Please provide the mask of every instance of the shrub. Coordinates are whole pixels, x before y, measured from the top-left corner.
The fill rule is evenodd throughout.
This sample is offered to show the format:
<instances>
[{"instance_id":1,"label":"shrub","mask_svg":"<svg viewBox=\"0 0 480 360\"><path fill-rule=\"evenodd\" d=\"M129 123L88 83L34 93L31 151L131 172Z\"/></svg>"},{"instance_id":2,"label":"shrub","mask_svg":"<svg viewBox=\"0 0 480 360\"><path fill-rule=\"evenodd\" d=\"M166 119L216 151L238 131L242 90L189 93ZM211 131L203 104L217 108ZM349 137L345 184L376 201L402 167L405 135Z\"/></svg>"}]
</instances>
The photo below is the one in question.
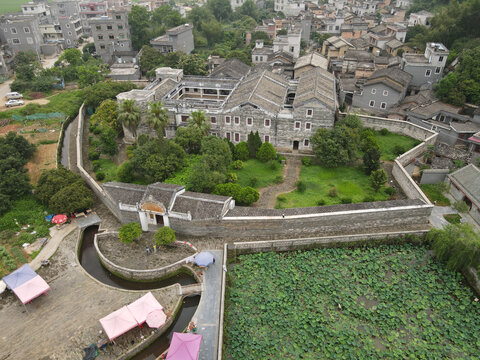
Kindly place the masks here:
<instances>
[{"instance_id":1,"label":"shrub","mask_svg":"<svg viewBox=\"0 0 480 360\"><path fill-rule=\"evenodd\" d=\"M336 187L331 187L333 188L330 188L328 192L328 196L332 198L337 197L338 193L338 189L337 191Z\"/></svg>"},{"instance_id":2,"label":"shrub","mask_svg":"<svg viewBox=\"0 0 480 360\"><path fill-rule=\"evenodd\" d=\"M326 203L327 202L323 199L319 199L317 202L317 205L320 206L324 206Z\"/></svg>"},{"instance_id":3,"label":"shrub","mask_svg":"<svg viewBox=\"0 0 480 360\"><path fill-rule=\"evenodd\" d=\"M117 177L119 181L128 183L132 181L133 179L133 169L131 164L130 161L126 161L121 164L120 165L117 170Z\"/></svg>"},{"instance_id":4,"label":"shrub","mask_svg":"<svg viewBox=\"0 0 480 360\"><path fill-rule=\"evenodd\" d=\"M283 155L277 154L277 159L279 163L283 163L281 162L286 160L286 159Z\"/></svg>"},{"instance_id":5,"label":"shrub","mask_svg":"<svg viewBox=\"0 0 480 360\"><path fill-rule=\"evenodd\" d=\"M94 161L94 160L98 160L100 156L100 153L93 150L91 150L90 152L89 150L88 156L89 160Z\"/></svg>"},{"instance_id":6,"label":"shrub","mask_svg":"<svg viewBox=\"0 0 480 360\"><path fill-rule=\"evenodd\" d=\"M453 224L460 224L461 222L462 217L458 214L446 214L442 216L450 223Z\"/></svg>"},{"instance_id":7,"label":"shrub","mask_svg":"<svg viewBox=\"0 0 480 360\"><path fill-rule=\"evenodd\" d=\"M386 136L390 134L389 130L385 128L383 128L380 130L380 134L383 136Z\"/></svg>"},{"instance_id":8,"label":"shrub","mask_svg":"<svg viewBox=\"0 0 480 360\"><path fill-rule=\"evenodd\" d=\"M385 189L385 191L387 194L391 196L396 194L397 192L397 190L396 189L392 187L389 187Z\"/></svg>"},{"instance_id":9,"label":"shrub","mask_svg":"<svg viewBox=\"0 0 480 360\"><path fill-rule=\"evenodd\" d=\"M369 195L367 196L365 196L363 200L363 202L374 202L375 200L375 198L373 196Z\"/></svg>"},{"instance_id":10,"label":"shrub","mask_svg":"<svg viewBox=\"0 0 480 360\"><path fill-rule=\"evenodd\" d=\"M254 176L253 176L249 178L249 184L251 187L255 187L258 183L258 178Z\"/></svg>"},{"instance_id":11,"label":"shrub","mask_svg":"<svg viewBox=\"0 0 480 360\"><path fill-rule=\"evenodd\" d=\"M232 183L237 181L238 179L237 174L232 172L228 172L226 178L226 182Z\"/></svg>"},{"instance_id":12,"label":"shrub","mask_svg":"<svg viewBox=\"0 0 480 360\"><path fill-rule=\"evenodd\" d=\"M174 230L167 226L165 226L157 230L157 231L154 236L155 242L157 246L164 245L169 245L174 242L175 242L176 238Z\"/></svg>"},{"instance_id":13,"label":"shrub","mask_svg":"<svg viewBox=\"0 0 480 360\"><path fill-rule=\"evenodd\" d=\"M230 196L236 200L239 204L248 206L257 201L259 197L259 192L251 187L242 187L241 185L232 183L228 183L226 184L220 184L216 186L213 193L219 195Z\"/></svg>"},{"instance_id":14,"label":"shrub","mask_svg":"<svg viewBox=\"0 0 480 360\"><path fill-rule=\"evenodd\" d=\"M137 141L138 146L142 146L143 145L149 141L149 136L146 134L142 134L138 136Z\"/></svg>"},{"instance_id":15,"label":"shrub","mask_svg":"<svg viewBox=\"0 0 480 360\"><path fill-rule=\"evenodd\" d=\"M279 163L275 160L270 160L268 163L268 167L272 170L274 171L278 169L279 165Z\"/></svg>"},{"instance_id":16,"label":"shrub","mask_svg":"<svg viewBox=\"0 0 480 360\"><path fill-rule=\"evenodd\" d=\"M301 159L302 165L306 166L310 166L312 165L312 161L310 157L304 157Z\"/></svg>"},{"instance_id":17,"label":"shrub","mask_svg":"<svg viewBox=\"0 0 480 360\"><path fill-rule=\"evenodd\" d=\"M274 149L273 145L267 142L262 144L258 151L256 155L257 159L258 159L263 162L266 162L270 160L275 160L277 156L276 154L276 150Z\"/></svg>"},{"instance_id":18,"label":"shrub","mask_svg":"<svg viewBox=\"0 0 480 360\"><path fill-rule=\"evenodd\" d=\"M372 187L377 193L379 190L384 184L387 180L387 176L385 171L383 169L380 169L373 171L370 176L370 182Z\"/></svg>"},{"instance_id":19,"label":"shrub","mask_svg":"<svg viewBox=\"0 0 480 360\"><path fill-rule=\"evenodd\" d=\"M396 145L392 148L392 152L396 155L398 156L399 155L403 154L405 151L404 147L400 145Z\"/></svg>"},{"instance_id":20,"label":"shrub","mask_svg":"<svg viewBox=\"0 0 480 360\"><path fill-rule=\"evenodd\" d=\"M352 198L348 197L343 197L345 198L341 198L341 203L344 204L348 204L352 203Z\"/></svg>"},{"instance_id":21,"label":"shrub","mask_svg":"<svg viewBox=\"0 0 480 360\"><path fill-rule=\"evenodd\" d=\"M285 194L281 194L277 196L277 201L282 202L286 201L286 196Z\"/></svg>"},{"instance_id":22,"label":"shrub","mask_svg":"<svg viewBox=\"0 0 480 360\"><path fill-rule=\"evenodd\" d=\"M95 174L97 180L100 181L104 180L105 178L105 173L102 171L97 171Z\"/></svg>"},{"instance_id":23,"label":"shrub","mask_svg":"<svg viewBox=\"0 0 480 360\"><path fill-rule=\"evenodd\" d=\"M234 161L233 166L234 169L238 170L242 169L244 165L243 161L239 160L235 160L237 161Z\"/></svg>"},{"instance_id":24,"label":"shrub","mask_svg":"<svg viewBox=\"0 0 480 360\"><path fill-rule=\"evenodd\" d=\"M470 209L468 205L467 205L465 201L457 201L453 204L453 208L460 212L461 213L468 213Z\"/></svg>"},{"instance_id":25,"label":"shrub","mask_svg":"<svg viewBox=\"0 0 480 360\"><path fill-rule=\"evenodd\" d=\"M277 175L274 180L275 185L276 184L279 184L283 182L283 176L281 175Z\"/></svg>"},{"instance_id":26,"label":"shrub","mask_svg":"<svg viewBox=\"0 0 480 360\"><path fill-rule=\"evenodd\" d=\"M137 239L142 234L142 230L140 224L136 223L128 223L120 227L119 233L119 237L120 241L121 241L128 244Z\"/></svg>"},{"instance_id":27,"label":"shrub","mask_svg":"<svg viewBox=\"0 0 480 360\"><path fill-rule=\"evenodd\" d=\"M242 141L235 146L234 159L244 161L248 160L249 156L249 152L248 147L246 142Z\"/></svg>"},{"instance_id":28,"label":"shrub","mask_svg":"<svg viewBox=\"0 0 480 360\"><path fill-rule=\"evenodd\" d=\"M455 160L453 161L455 166L457 169L461 168L465 166L465 162L461 160Z\"/></svg>"},{"instance_id":29,"label":"shrub","mask_svg":"<svg viewBox=\"0 0 480 360\"><path fill-rule=\"evenodd\" d=\"M305 182L301 180L300 180L296 182L296 185L297 191L301 193L305 192L306 188L307 187Z\"/></svg>"}]
</instances>

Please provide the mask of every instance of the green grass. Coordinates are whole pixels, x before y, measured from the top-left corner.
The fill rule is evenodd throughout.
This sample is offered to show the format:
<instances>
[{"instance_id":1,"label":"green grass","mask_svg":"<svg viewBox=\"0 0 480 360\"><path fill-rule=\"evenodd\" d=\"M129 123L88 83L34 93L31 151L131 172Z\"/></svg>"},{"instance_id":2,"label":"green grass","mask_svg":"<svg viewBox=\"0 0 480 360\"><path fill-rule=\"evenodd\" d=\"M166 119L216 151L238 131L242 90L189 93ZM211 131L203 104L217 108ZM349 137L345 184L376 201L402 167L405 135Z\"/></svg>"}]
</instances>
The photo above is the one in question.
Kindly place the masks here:
<instances>
[{"instance_id":1,"label":"green grass","mask_svg":"<svg viewBox=\"0 0 480 360\"><path fill-rule=\"evenodd\" d=\"M379 131L374 131L374 136L380 148L382 156L381 155L381 160L388 161L392 161L401 154L394 152L396 146L403 148L403 153L420 144L420 141L414 139L407 136L391 133L387 135L381 135Z\"/></svg>"},{"instance_id":2,"label":"green grass","mask_svg":"<svg viewBox=\"0 0 480 360\"><path fill-rule=\"evenodd\" d=\"M354 167L341 167L334 169L325 168L318 165L302 166L299 178L307 184L306 192L300 193L296 190L290 193L284 194L285 200L281 202L277 200L277 206L282 208L299 207L309 207L318 205L319 200L323 200L325 205L341 204L341 198L351 198L353 203L363 202L366 196L371 196L376 201L381 201L390 199L383 188L376 194L370 185L369 176L362 171ZM334 187L338 190L338 195L333 198L329 196L329 190Z\"/></svg>"},{"instance_id":3,"label":"green grass","mask_svg":"<svg viewBox=\"0 0 480 360\"><path fill-rule=\"evenodd\" d=\"M450 223L453 224L460 224L461 222L462 217L458 214L446 214L442 216Z\"/></svg>"},{"instance_id":4,"label":"green grass","mask_svg":"<svg viewBox=\"0 0 480 360\"><path fill-rule=\"evenodd\" d=\"M450 206L450 200L446 197L443 195L444 187L442 184L423 184L425 185L420 185L421 190L422 190L432 203L436 201L436 205L441 206Z\"/></svg>"},{"instance_id":5,"label":"green grass","mask_svg":"<svg viewBox=\"0 0 480 360\"><path fill-rule=\"evenodd\" d=\"M278 163L278 167L274 170L272 170L268 162L267 164L256 159L248 159L244 164L243 168L239 170L232 169L231 171L237 174L238 179L237 182L239 185L246 186L251 186L250 179L255 176L258 180L256 186L253 187L257 189L271 185L275 184L275 178L278 176L282 176L283 165Z\"/></svg>"},{"instance_id":6,"label":"green grass","mask_svg":"<svg viewBox=\"0 0 480 360\"><path fill-rule=\"evenodd\" d=\"M167 183L179 185L186 185L190 176L192 170L195 164L199 162L201 155L191 154L193 155L188 155L186 159L185 160L185 167L181 170L175 173L175 175L165 180L164 182Z\"/></svg>"},{"instance_id":7,"label":"green grass","mask_svg":"<svg viewBox=\"0 0 480 360\"><path fill-rule=\"evenodd\" d=\"M104 182L117 181L117 172L118 166L110 159L100 159L92 161L92 165L95 171L95 173L100 171L104 173L106 177L101 181Z\"/></svg>"},{"instance_id":8,"label":"green grass","mask_svg":"<svg viewBox=\"0 0 480 360\"><path fill-rule=\"evenodd\" d=\"M0 113L0 119L10 118L14 114L24 116L39 113L45 113L60 112L75 117L83 101L83 90L73 90L71 91L64 91L46 98L50 100L50 102L44 105L34 104L29 104L22 108L13 109L1 112Z\"/></svg>"},{"instance_id":9,"label":"green grass","mask_svg":"<svg viewBox=\"0 0 480 360\"><path fill-rule=\"evenodd\" d=\"M28 1L20 0L1 0L0 3L0 14L3 14L9 12L21 12L21 5L28 3Z\"/></svg>"},{"instance_id":10,"label":"green grass","mask_svg":"<svg viewBox=\"0 0 480 360\"><path fill-rule=\"evenodd\" d=\"M224 332L224 360L247 359L427 359L478 359L480 352L478 336L480 329L480 302L474 302L476 295L467 285L461 273L449 271L441 264L434 261L425 247L409 245L382 245L374 247L318 249L314 250L277 253L261 253L240 256L229 266L226 297Z\"/></svg>"}]
</instances>

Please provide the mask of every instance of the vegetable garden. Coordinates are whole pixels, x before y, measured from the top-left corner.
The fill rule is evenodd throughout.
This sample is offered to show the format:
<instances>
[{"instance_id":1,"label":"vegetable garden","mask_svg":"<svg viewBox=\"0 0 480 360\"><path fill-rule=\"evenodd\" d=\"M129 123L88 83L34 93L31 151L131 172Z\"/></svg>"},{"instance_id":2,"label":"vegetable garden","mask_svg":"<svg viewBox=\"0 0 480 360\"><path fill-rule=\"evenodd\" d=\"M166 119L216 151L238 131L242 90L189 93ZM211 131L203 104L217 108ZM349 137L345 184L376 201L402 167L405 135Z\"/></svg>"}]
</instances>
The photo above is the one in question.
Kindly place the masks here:
<instances>
[{"instance_id":1,"label":"vegetable garden","mask_svg":"<svg viewBox=\"0 0 480 360\"><path fill-rule=\"evenodd\" d=\"M228 272L225 318L225 359L300 359L336 358L347 359L421 359L444 358L467 359L477 358L480 353L480 341L477 336L480 329L480 304L460 273L448 271L442 264L435 262L425 247L410 245L383 245L376 247L319 249L284 253L263 253L239 256Z\"/></svg>"}]
</instances>

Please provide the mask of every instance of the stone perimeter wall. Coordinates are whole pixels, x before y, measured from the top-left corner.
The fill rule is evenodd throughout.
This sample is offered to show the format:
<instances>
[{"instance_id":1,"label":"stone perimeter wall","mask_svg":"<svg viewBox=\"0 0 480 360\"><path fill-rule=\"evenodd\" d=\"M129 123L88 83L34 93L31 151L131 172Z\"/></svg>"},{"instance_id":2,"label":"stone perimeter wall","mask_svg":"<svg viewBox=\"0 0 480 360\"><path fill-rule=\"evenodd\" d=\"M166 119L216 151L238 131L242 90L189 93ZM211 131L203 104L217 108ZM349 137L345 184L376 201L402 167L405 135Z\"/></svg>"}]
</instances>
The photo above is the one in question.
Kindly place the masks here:
<instances>
[{"instance_id":1,"label":"stone perimeter wall","mask_svg":"<svg viewBox=\"0 0 480 360\"><path fill-rule=\"evenodd\" d=\"M120 266L107 259L99 249L98 242L109 235L114 235L118 236L118 232L105 232L95 234L94 243L95 249L100 260L104 267L111 272L124 278L130 280L150 281L157 280L161 278L167 277L174 272L180 270L182 267L190 270L187 266L187 259L192 257L186 258L169 265L160 268L143 270L131 269Z\"/></svg>"}]
</instances>

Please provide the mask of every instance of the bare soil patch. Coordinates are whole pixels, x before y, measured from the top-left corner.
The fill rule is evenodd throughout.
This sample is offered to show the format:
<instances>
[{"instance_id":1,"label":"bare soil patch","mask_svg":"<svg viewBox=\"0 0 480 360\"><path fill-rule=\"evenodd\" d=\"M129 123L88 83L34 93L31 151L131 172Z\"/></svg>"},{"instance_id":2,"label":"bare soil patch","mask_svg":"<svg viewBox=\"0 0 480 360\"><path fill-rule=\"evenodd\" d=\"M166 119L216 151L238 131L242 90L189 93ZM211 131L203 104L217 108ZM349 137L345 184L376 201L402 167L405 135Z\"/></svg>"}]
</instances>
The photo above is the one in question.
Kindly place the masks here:
<instances>
[{"instance_id":1,"label":"bare soil patch","mask_svg":"<svg viewBox=\"0 0 480 360\"><path fill-rule=\"evenodd\" d=\"M53 143L55 144L39 145L31 162L27 163L26 167L32 183L35 184L37 183L41 174L44 170L48 170L56 168L57 147L57 143Z\"/></svg>"},{"instance_id":2,"label":"bare soil patch","mask_svg":"<svg viewBox=\"0 0 480 360\"><path fill-rule=\"evenodd\" d=\"M154 254L153 247L155 242L153 237L154 233L153 232L143 233L140 239L130 244L125 244L120 241L116 235L111 235L103 237L99 243L100 251L111 261L120 266L132 269L153 269L169 265L194 254L195 252L193 249L185 245L178 245L160 246ZM147 246L151 248L151 254L148 256L146 250Z\"/></svg>"}]
</instances>

